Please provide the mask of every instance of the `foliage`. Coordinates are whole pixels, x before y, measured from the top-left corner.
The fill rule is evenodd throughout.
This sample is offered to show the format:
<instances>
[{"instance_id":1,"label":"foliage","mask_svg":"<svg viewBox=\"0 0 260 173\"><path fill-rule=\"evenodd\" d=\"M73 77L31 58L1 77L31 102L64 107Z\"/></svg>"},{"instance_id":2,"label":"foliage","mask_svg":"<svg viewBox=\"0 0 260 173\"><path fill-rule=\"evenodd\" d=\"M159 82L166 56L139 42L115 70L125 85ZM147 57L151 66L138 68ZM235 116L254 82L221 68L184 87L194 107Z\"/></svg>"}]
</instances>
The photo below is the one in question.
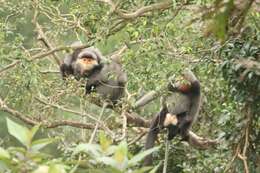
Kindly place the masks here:
<instances>
[{"instance_id":1,"label":"foliage","mask_svg":"<svg viewBox=\"0 0 260 173\"><path fill-rule=\"evenodd\" d=\"M258 140L259 132L260 120L259 116L260 106L260 74L259 67L254 63L259 63L260 59L260 54L259 33L250 32L246 33L245 37L248 36L247 38L237 39L227 42L225 46L220 50L219 54L223 57L224 61L221 65L222 72L224 77L228 83L230 89L230 93L234 98L235 101L239 102L243 106L239 109L246 114L239 116L240 122L234 126L234 129L237 129L237 132L242 131L249 128L252 134L248 137L250 142L248 158L254 159L260 153ZM231 135L230 133L230 138L235 140L237 143L237 136L240 133L234 133ZM250 168L253 172L258 164L250 163Z\"/></svg>"},{"instance_id":2,"label":"foliage","mask_svg":"<svg viewBox=\"0 0 260 173\"><path fill-rule=\"evenodd\" d=\"M136 155L131 155L128 151L127 143L124 141L117 146L115 145L111 145L111 141L102 133L100 135L100 145L96 144L80 144L72 149L73 153L71 158L67 158L67 162L61 158L54 158L53 156L40 152L40 150L49 144L57 141L56 139L48 138L33 140L33 138L39 129L40 126L35 126L31 129L22 126L7 118L7 122L8 132L24 145L24 147L10 147L6 149L0 147L0 168L1 172L7 171L8 172L19 172L46 173L64 173L68 170L75 172L86 170L92 172L110 172L125 173L123 172L141 173L150 170L150 173L155 172L158 167L152 169L151 167L135 168L142 159L153 152L158 150L158 147L153 148L142 152ZM94 169L90 169L88 168L84 169L80 167L79 163L85 159L91 166L89 167L99 167ZM73 164L73 159L75 159L75 155L79 156L77 161ZM80 154L81 152L87 153L89 157Z\"/></svg>"},{"instance_id":3,"label":"foliage","mask_svg":"<svg viewBox=\"0 0 260 173\"><path fill-rule=\"evenodd\" d=\"M138 172L143 173L141 172L146 172L149 170L151 170L151 173L156 171L157 167L155 167L152 171L150 167L145 167L138 169L134 169L135 166L146 156L159 149L158 147L153 148L139 153L136 155L132 156L128 151L127 143L123 140L118 146L112 145L111 146L111 141L108 140L102 132L100 135L100 145L94 144L81 144L77 145L75 149L73 149L74 153L74 155L82 152L87 153L90 157L92 163L100 165L96 167L103 167L102 169L106 172L111 172L111 173L115 172L120 173L129 172L133 172L137 173ZM130 154L130 159L129 157Z\"/></svg>"},{"instance_id":4,"label":"foliage","mask_svg":"<svg viewBox=\"0 0 260 173\"><path fill-rule=\"evenodd\" d=\"M237 28L230 24L235 15L237 1L211 0L202 0L190 1L176 14L183 1L174 1L170 8L163 10L156 10L132 19L123 20L115 10L121 9L121 12L130 13L146 5L150 5L162 1L156 0L112 0L116 5L117 9L112 9L110 5L93 0L82 0L78 1L64 0L48 0L42 1L12 0L8 1L0 0L0 97L4 100L7 105L38 122L49 123L61 120L73 120L84 123L95 124L101 109L90 102L90 96L84 96L84 88L80 87L84 81L77 81L71 78L66 81L61 79L58 67L51 55L34 61L29 61L32 57L49 50L37 37L37 30L33 19L38 11L36 20L40 26L53 47L69 45L76 40L80 40L84 43L98 47L105 56L109 56L126 45L126 49L121 55L122 64L128 75L127 89L130 94L128 99L134 102L150 90L161 90L171 75L179 76L182 69L187 67L192 69L200 79L202 86L203 102L200 114L191 129L202 136L220 139L221 144L215 148L207 150L200 150L186 145L178 139L172 141L168 172L224 172L229 165L234 155L237 145L244 146L244 136L242 135L247 124L245 105L249 106L252 112L253 120L250 124L250 151L247 156L251 172L258 172L256 163L259 158L259 85L259 75L256 69L246 69L237 62L238 58L244 60L251 60L259 62L259 34L260 18L255 6L246 15L242 15L244 23L242 28ZM93 130L72 128L67 126L53 129L43 129L36 126L30 129L15 123L9 119L6 126L5 117L13 116L0 110L0 167L15 172L22 170L33 172L56 172L60 171L81 172L114 172L143 172L149 168L139 167L139 162L147 153L142 151L144 139L134 140L139 134L139 129L130 126L127 130L127 138L118 140L122 132L122 116L111 110L105 110L102 121L107 128L112 130L113 135L104 129L106 135L114 136L113 143L101 134L98 144L87 144ZM136 112L145 118L150 119L160 108L159 98ZM157 166L163 160L164 151L162 146L159 151L155 153ZM233 171L243 172L243 163L239 158L235 163ZM61 59L71 50L56 51L57 56ZM1 70L17 61L21 62L2 73ZM67 109L82 113L81 115L66 111ZM38 100L46 100L45 104ZM59 135L59 141L54 137Z\"/></svg>"},{"instance_id":5,"label":"foliage","mask_svg":"<svg viewBox=\"0 0 260 173\"><path fill-rule=\"evenodd\" d=\"M246 64L241 63L248 63L252 60L253 61L259 61L260 47L259 40L235 40L233 41L227 42L220 52L224 60L225 61L221 64L224 77L230 85L231 90L231 94L234 95L235 99L241 102L249 102L256 101L255 103L257 104L260 97L259 93L260 91L260 73L258 69L254 67L248 68L245 67ZM256 105L257 108L260 105Z\"/></svg>"},{"instance_id":6,"label":"foliage","mask_svg":"<svg viewBox=\"0 0 260 173\"><path fill-rule=\"evenodd\" d=\"M6 120L9 134L16 138L20 142L23 144L23 147L10 147L6 149L0 147L0 168L1 172L33 172L33 170L37 170L34 172L51 173L64 173L65 171L64 165L61 162L53 160L49 160L49 164L47 161L51 157L48 155L39 151L49 144L57 141L57 139L51 138L46 138L35 140L33 139L38 130L40 126L35 126L29 130L28 128L24 127L7 118Z\"/></svg>"}]
</instances>

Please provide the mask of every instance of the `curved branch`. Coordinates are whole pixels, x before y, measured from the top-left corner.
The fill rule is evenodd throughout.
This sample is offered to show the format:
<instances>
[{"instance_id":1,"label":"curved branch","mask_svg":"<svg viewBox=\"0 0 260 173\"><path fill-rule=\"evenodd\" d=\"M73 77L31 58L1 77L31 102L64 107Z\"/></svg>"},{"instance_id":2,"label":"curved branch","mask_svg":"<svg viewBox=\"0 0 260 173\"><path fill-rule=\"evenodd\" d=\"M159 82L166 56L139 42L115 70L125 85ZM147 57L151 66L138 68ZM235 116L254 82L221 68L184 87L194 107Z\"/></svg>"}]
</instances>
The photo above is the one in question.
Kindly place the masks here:
<instances>
[{"instance_id":1,"label":"curved branch","mask_svg":"<svg viewBox=\"0 0 260 173\"><path fill-rule=\"evenodd\" d=\"M43 58L56 52L66 50L73 49L77 49L86 48L90 46L91 45L82 45L78 46L63 46L57 47L45 52L37 54L33 56L32 57L29 61L34 61L34 60Z\"/></svg>"},{"instance_id":2,"label":"curved branch","mask_svg":"<svg viewBox=\"0 0 260 173\"><path fill-rule=\"evenodd\" d=\"M168 0L164 2L156 3L146 6L140 8L133 12L125 13L121 11L123 10L117 9L116 5L111 1L113 0L100 0L98 1L106 3L110 5L112 10L113 11L117 14L122 18L127 20L134 19L141 16L146 13L149 12L159 10L165 10L171 7L173 3L172 4L172 0Z\"/></svg>"}]
</instances>

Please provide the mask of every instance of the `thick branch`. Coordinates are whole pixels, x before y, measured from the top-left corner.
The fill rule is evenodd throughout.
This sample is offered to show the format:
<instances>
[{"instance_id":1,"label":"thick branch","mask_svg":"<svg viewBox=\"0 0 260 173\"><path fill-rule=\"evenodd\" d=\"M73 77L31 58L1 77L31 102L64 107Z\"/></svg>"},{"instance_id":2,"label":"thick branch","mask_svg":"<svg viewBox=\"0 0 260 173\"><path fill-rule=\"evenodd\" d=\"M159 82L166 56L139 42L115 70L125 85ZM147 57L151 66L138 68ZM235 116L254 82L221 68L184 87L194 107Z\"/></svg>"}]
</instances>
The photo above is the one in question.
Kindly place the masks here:
<instances>
[{"instance_id":1,"label":"thick branch","mask_svg":"<svg viewBox=\"0 0 260 173\"><path fill-rule=\"evenodd\" d=\"M189 132L189 141L186 141L191 145L201 149L206 149L210 147L211 146L215 145L219 143L219 141L215 139L216 140L214 140L203 138L195 134L194 132L190 131Z\"/></svg>"},{"instance_id":2,"label":"thick branch","mask_svg":"<svg viewBox=\"0 0 260 173\"><path fill-rule=\"evenodd\" d=\"M64 120L57 120L50 122L39 122L15 110L8 107L0 97L0 109L5 112L9 113L9 114L18 119L29 125L35 125L40 124L45 128L53 128L61 126L69 126L77 128L91 129L95 129L94 124L86 123L81 123L76 121ZM218 141L216 140L212 140L200 137L191 131L189 131L190 140L188 142L192 145L202 149L210 148L209 147L218 143ZM127 124L130 125L138 127L144 127L148 128L150 125L150 121L138 116L138 114L131 112L133 113L126 112L125 115L127 119ZM102 127L103 130L107 130L106 128Z\"/></svg>"},{"instance_id":3,"label":"thick branch","mask_svg":"<svg viewBox=\"0 0 260 173\"><path fill-rule=\"evenodd\" d=\"M137 101L136 102L133 107L136 109L145 105L152 101L160 96L160 93L155 91L151 91L149 92L142 97Z\"/></svg>"},{"instance_id":4,"label":"thick branch","mask_svg":"<svg viewBox=\"0 0 260 173\"><path fill-rule=\"evenodd\" d=\"M246 69L258 72L259 76L260 74L260 63L256 61L247 59L243 59L241 58L236 61L234 62L237 64L242 65L240 66Z\"/></svg>"}]
</instances>

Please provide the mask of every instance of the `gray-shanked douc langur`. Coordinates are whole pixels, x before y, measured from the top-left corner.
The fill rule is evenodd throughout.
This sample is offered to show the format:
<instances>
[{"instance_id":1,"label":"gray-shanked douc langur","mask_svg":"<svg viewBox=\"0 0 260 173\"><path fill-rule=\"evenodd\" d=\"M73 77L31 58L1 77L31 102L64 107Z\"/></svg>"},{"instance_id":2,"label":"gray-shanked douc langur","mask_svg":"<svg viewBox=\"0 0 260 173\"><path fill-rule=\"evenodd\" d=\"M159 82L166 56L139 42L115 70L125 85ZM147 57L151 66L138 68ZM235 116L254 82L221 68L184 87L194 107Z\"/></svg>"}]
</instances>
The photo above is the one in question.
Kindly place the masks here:
<instances>
[{"instance_id":1,"label":"gray-shanked douc langur","mask_svg":"<svg viewBox=\"0 0 260 173\"><path fill-rule=\"evenodd\" d=\"M106 59L97 48L89 47L90 48L75 49L73 53L66 56L63 61L62 65L60 67L61 73L63 78L65 78L69 75L72 75L76 77L76 79L85 78L88 80L85 86L85 91L87 95L92 92L96 92L102 96L105 100L112 101L112 104L116 104L118 100L123 96L124 92L125 85L127 81L127 75L123 70L121 64L111 59ZM81 43L77 42L71 46L76 46L81 45Z\"/></svg>"},{"instance_id":2,"label":"gray-shanked douc langur","mask_svg":"<svg viewBox=\"0 0 260 173\"><path fill-rule=\"evenodd\" d=\"M173 139L178 134L183 138L181 139L188 141L189 139L189 130L197 115L199 111L200 107L201 99L200 82L193 73L193 72L189 70L185 70L183 73L183 78L189 82L185 84L183 83L173 83L171 82L168 86L169 94L162 99L162 106L160 111L154 118L151 123L149 131L147 137L145 145L146 150L153 147L158 134L160 129L167 128L168 132L168 141ZM144 161L144 165L151 165L153 160L152 155L148 155Z\"/></svg>"}]
</instances>

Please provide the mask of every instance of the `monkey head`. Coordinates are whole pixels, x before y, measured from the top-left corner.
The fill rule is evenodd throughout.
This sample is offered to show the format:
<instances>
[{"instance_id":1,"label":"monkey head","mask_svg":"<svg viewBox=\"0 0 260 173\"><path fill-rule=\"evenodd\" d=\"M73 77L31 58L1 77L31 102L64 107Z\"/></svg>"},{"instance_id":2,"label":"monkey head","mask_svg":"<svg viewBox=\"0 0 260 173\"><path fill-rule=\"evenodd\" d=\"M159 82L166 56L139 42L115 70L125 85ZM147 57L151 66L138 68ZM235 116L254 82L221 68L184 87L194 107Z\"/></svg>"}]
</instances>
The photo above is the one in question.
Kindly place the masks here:
<instances>
[{"instance_id":1,"label":"monkey head","mask_svg":"<svg viewBox=\"0 0 260 173\"><path fill-rule=\"evenodd\" d=\"M87 48L74 48L74 52L70 54L65 57L60 67L61 72L63 79L64 79L70 75L74 76L78 80L82 78L87 78L85 88L85 93L88 94L92 92L98 93L103 98L113 102L111 104L115 104L119 98L120 98L124 95L124 91L125 85L127 81L127 75L123 70L121 64L118 63L112 60L110 61L105 58L98 49L93 47ZM76 43L77 45L81 46L81 43Z\"/></svg>"},{"instance_id":2,"label":"monkey head","mask_svg":"<svg viewBox=\"0 0 260 173\"><path fill-rule=\"evenodd\" d=\"M74 75L78 77L85 77L89 76L91 72L92 72L101 65L101 57L96 51L94 48L88 48L81 50L77 55L73 55L76 56L75 60L76 61L72 63L72 67Z\"/></svg>"},{"instance_id":3,"label":"monkey head","mask_svg":"<svg viewBox=\"0 0 260 173\"><path fill-rule=\"evenodd\" d=\"M68 75L72 75L76 77L76 79L79 79L83 77L87 77L94 73L97 70L103 67L102 66L101 60L103 59L103 57L99 50L93 47L89 47L89 48L80 49L75 49L73 53L66 56L63 61L62 65L60 67L61 72L63 77L67 77Z\"/></svg>"}]
</instances>

